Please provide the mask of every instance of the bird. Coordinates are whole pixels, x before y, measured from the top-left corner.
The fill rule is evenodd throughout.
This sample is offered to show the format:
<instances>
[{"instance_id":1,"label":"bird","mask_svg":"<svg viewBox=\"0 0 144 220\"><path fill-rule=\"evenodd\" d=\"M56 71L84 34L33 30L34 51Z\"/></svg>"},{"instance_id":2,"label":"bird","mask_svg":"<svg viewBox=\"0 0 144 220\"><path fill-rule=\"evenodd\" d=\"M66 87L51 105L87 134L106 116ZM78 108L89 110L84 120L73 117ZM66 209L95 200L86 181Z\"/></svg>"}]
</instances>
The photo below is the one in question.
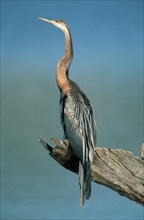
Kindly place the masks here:
<instances>
[{"instance_id":1,"label":"bird","mask_svg":"<svg viewBox=\"0 0 144 220\"><path fill-rule=\"evenodd\" d=\"M56 79L58 87L60 91L60 113L61 123L63 128L64 134L64 138L68 140L74 155L78 158L79 164L78 170L80 191L80 204L81 208L84 205L85 199L89 199L91 195L91 179L92 181L91 172L91 165L93 161L94 150L96 145L96 123L94 111L91 103L85 94L81 89L75 82L70 79L69 75L69 71L73 58L73 49L72 36L68 25L66 21L62 20L51 20L46 18L38 17L38 18L55 26L60 29L64 33L65 37L65 52L63 57L59 61L57 65L56 75Z\"/></svg>"}]
</instances>

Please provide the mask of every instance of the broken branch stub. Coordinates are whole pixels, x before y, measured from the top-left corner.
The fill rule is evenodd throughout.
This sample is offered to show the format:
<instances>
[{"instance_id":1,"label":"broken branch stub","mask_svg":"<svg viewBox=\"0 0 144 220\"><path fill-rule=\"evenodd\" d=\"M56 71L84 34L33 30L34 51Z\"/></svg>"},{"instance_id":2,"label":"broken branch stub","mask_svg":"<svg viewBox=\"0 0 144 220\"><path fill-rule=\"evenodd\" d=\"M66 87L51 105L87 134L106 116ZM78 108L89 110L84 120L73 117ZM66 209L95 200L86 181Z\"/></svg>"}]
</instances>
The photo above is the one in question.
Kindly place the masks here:
<instances>
[{"instance_id":1,"label":"broken branch stub","mask_svg":"<svg viewBox=\"0 0 144 220\"><path fill-rule=\"evenodd\" d=\"M92 181L106 186L119 193L119 194L124 196L144 206L144 168L143 151L141 153L141 158L134 156L132 152L121 149L111 149L96 147L92 165L91 166L91 171ZM52 141L57 147L53 148L39 137L38 140L49 152L50 156L54 159L61 165L67 169L73 172L78 173L78 169L79 161L77 157L73 153L69 144L68 140L62 141L53 137ZM141 149L143 150L143 144Z\"/></svg>"}]
</instances>

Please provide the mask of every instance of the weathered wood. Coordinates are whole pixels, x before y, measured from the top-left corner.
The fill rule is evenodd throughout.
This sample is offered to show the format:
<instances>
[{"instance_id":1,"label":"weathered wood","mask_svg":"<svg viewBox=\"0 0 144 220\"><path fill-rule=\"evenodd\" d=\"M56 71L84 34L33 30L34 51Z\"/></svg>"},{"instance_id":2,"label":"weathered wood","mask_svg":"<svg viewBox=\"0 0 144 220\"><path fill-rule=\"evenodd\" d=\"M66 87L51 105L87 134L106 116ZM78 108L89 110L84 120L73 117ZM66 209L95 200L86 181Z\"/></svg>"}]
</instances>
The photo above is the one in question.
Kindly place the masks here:
<instances>
[{"instance_id":1,"label":"weathered wood","mask_svg":"<svg viewBox=\"0 0 144 220\"><path fill-rule=\"evenodd\" d=\"M135 157L132 152L120 149L111 149L96 147L92 165L91 164L91 169L92 181L106 186L117 192L121 195L125 196L130 199L144 206L144 146L142 143L141 153L141 157ZM39 137L38 140L49 152L50 156L54 159L60 164L67 169L76 173L78 173L78 160L73 154L67 140L63 141L53 138L52 140L57 147L53 148Z\"/></svg>"}]
</instances>

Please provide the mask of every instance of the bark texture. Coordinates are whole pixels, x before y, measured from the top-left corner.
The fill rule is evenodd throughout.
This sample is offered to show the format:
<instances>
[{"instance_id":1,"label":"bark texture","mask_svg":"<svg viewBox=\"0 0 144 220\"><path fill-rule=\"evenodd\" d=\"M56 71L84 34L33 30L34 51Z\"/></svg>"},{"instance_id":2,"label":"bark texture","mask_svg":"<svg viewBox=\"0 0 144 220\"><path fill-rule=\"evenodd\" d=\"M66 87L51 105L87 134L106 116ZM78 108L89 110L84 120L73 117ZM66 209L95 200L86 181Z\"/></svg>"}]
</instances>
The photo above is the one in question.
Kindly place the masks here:
<instances>
[{"instance_id":1,"label":"bark texture","mask_svg":"<svg viewBox=\"0 0 144 220\"><path fill-rule=\"evenodd\" d=\"M124 196L144 206L144 144L142 144L141 151L141 157L135 157L132 152L126 150L120 149L110 149L98 147L95 148L95 152L92 165L91 164L91 169L92 181L106 186L119 193L119 194ZM78 160L73 154L69 145L68 140L62 141L55 138L51 139L56 146L57 147L53 148L39 137L38 140L49 152L50 156L54 159L61 165L67 169L73 172L78 173Z\"/></svg>"}]
</instances>

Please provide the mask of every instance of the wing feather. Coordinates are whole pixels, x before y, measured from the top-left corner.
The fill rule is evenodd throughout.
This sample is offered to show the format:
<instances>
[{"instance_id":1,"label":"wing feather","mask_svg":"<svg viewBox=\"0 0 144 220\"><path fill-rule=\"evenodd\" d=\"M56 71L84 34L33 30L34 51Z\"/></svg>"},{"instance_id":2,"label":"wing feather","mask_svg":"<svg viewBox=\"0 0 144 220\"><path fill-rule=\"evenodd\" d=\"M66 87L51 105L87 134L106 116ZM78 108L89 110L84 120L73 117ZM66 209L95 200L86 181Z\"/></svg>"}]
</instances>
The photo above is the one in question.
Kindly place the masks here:
<instances>
[{"instance_id":1,"label":"wing feather","mask_svg":"<svg viewBox=\"0 0 144 220\"><path fill-rule=\"evenodd\" d=\"M94 112L91 104L87 97L80 93L75 95L74 93L70 93L70 94L61 98L61 113L62 125L64 129L65 137L69 140L73 150L77 155L79 150L75 148L81 148L82 153L78 153L81 155L78 155L83 162L84 164L87 160L88 161L92 162L93 155L93 151L96 143L96 126Z\"/></svg>"}]
</instances>

